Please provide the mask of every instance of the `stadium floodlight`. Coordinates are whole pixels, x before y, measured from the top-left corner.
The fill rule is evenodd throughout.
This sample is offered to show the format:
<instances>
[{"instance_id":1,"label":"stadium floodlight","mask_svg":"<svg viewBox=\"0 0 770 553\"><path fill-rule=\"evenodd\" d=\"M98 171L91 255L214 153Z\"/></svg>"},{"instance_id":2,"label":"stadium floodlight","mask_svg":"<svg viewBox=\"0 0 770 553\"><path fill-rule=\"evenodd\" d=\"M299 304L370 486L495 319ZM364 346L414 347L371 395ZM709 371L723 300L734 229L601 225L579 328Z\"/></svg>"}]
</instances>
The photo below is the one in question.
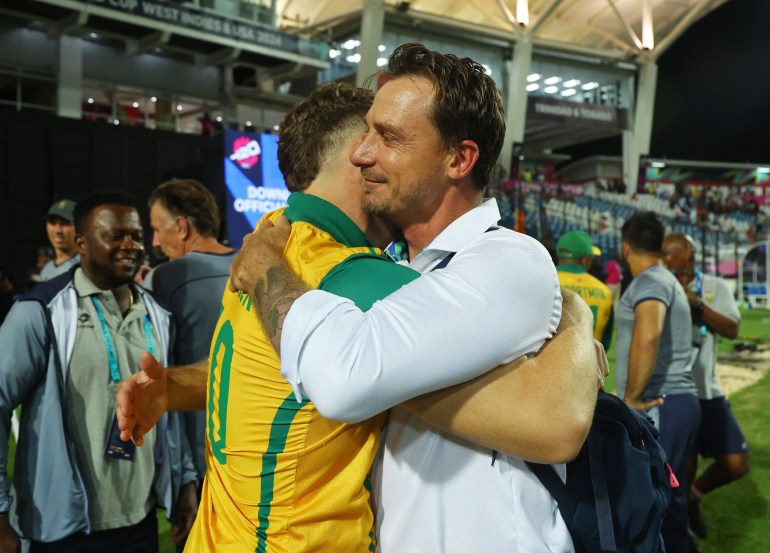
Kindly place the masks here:
<instances>
[{"instance_id":1,"label":"stadium floodlight","mask_svg":"<svg viewBox=\"0 0 770 553\"><path fill-rule=\"evenodd\" d=\"M544 91L545 92L549 94L553 94L557 92L558 91L558 87L554 86L549 86L545 88Z\"/></svg>"},{"instance_id":2,"label":"stadium floodlight","mask_svg":"<svg viewBox=\"0 0 770 553\"><path fill-rule=\"evenodd\" d=\"M529 84L525 87L528 92L530 92L538 90L540 87L541 86L536 83L533 83Z\"/></svg>"},{"instance_id":3,"label":"stadium floodlight","mask_svg":"<svg viewBox=\"0 0 770 553\"><path fill-rule=\"evenodd\" d=\"M599 83L597 82L591 82L584 84L581 86L582 90L583 90L587 91L595 89L599 87Z\"/></svg>"},{"instance_id":4,"label":"stadium floodlight","mask_svg":"<svg viewBox=\"0 0 770 553\"><path fill-rule=\"evenodd\" d=\"M529 24L529 13L528 0L517 0L516 5L516 20L520 26L525 27Z\"/></svg>"},{"instance_id":5,"label":"stadium floodlight","mask_svg":"<svg viewBox=\"0 0 770 553\"><path fill-rule=\"evenodd\" d=\"M527 81L530 82L535 82L541 79L541 75L537 73L534 73L527 76Z\"/></svg>"},{"instance_id":6,"label":"stadium floodlight","mask_svg":"<svg viewBox=\"0 0 770 553\"><path fill-rule=\"evenodd\" d=\"M571 80L564 82L563 86L567 88L573 88L581 84L581 81L577 79L571 79Z\"/></svg>"},{"instance_id":7,"label":"stadium floodlight","mask_svg":"<svg viewBox=\"0 0 770 553\"><path fill-rule=\"evenodd\" d=\"M544 83L547 85L553 85L559 83L561 80L561 78L557 76L553 76L546 79L545 79Z\"/></svg>"}]
</instances>

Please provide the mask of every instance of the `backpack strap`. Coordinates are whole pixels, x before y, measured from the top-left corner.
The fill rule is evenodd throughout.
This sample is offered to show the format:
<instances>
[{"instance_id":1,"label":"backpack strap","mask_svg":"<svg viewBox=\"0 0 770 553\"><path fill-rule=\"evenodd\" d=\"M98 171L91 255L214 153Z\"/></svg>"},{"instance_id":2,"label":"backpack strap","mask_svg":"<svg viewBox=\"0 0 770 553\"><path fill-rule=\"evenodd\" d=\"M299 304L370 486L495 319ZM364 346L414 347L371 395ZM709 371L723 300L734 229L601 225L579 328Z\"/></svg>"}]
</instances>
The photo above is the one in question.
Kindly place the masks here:
<instances>
[{"instance_id":1,"label":"backpack strap","mask_svg":"<svg viewBox=\"0 0 770 553\"><path fill-rule=\"evenodd\" d=\"M570 521L574 518L577 507L577 502L569 496L567 488L551 465L536 463L529 461L524 461L528 467L548 491L557 503L560 512L568 527L570 527Z\"/></svg>"},{"instance_id":2,"label":"backpack strap","mask_svg":"<svg viewBox=\"0 0 770 553\"><path fill-rule=\"evenodd\" d=\"M588 453L591 482L594 495L594 500L598 524L599 538L602 551L617 551L617 546L615 540L613 524L613 519L602 460L601 446L598 439L587 440L589 446Z\"/></svg>"}]
</instances>

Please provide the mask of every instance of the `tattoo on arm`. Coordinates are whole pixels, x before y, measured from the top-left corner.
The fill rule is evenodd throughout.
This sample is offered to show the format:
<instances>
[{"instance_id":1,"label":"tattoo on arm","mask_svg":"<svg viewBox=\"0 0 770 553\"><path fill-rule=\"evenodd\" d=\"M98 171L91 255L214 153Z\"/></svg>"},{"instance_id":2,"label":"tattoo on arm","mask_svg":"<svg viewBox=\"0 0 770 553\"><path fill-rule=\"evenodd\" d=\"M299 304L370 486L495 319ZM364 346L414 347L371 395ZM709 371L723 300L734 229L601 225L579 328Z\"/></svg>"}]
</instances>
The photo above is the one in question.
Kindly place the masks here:
<instances>
[{"instance_id":1,"label":"tattoo on arm","mask_svg":"<svg viewBox=\"0 0 770 553\"><path fill-rule=\"evenodd\" d=\"M253 296L257 307L257 313L267 334L276 350L280 353L280 341L282 328L287 314L296 299L310 289L285 265L271 267L267 270L266 277L257 280Z\"/></svg>"}]
</instances>

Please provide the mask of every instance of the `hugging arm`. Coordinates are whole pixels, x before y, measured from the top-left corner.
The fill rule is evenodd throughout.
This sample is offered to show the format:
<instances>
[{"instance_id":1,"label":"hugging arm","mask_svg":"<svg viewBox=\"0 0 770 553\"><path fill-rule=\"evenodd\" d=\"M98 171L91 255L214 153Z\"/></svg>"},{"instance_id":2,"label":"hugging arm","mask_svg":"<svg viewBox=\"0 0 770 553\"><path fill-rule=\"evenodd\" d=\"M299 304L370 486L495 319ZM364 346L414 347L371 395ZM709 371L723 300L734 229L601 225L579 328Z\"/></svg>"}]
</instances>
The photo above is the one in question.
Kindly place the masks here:
<instances>
[{"instance_id":1,"label":"hugging arm","mask_svg":"<svg viewBox=\"0 0 770 553\"><path fill-rule=\"evenodd\" d=\"M534 357L523 357L493 370L471 381L414 398L401 405L410 412L447 432L514 456L542 463L560 463L572 460L578 453L590 428L598 390L609 371L603 347L592 336L593 318L587 305L573 292L562 288L564 299L562 317L557 333Z\"/></svg>"}]
</instances>

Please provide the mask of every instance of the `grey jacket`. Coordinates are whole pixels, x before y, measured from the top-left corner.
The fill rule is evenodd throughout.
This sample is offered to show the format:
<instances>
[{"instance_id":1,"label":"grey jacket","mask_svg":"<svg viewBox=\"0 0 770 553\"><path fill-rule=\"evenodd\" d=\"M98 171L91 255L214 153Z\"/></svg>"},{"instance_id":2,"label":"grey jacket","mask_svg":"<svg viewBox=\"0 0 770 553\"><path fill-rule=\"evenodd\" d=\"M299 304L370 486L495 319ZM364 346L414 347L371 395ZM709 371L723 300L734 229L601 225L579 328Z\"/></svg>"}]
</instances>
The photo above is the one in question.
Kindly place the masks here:
<instances>
[{"instance_id":1,"label":"grey jacket","mask_svg":"<svg viewBox=\"0 0 770 553\"><path fill-rule=\"evenodd\" d=\"M39 285L30 293L19 297L0 329L0 512L9 511L13 503L7 471L10 424L13 411L18 405L22 406L19 434L14 467L14 481L19 529L24 538L47 542L58 540L77 532L91 533L91 526L88 515L88 499L73 442L69 435L64 401L67 372L74 348L77 325L77 295L73 283L74 268L66 274ZM186 442L180 440L179 416L165 415L158 424L155 451L156 472L153 487L158 505L165 508L170 519L180 486L197 479ZM137 287L143 298L158 341L160 361L167 366L173 330L171 315L156 303L147 291Z\"/></svg>"}]
</instances>

